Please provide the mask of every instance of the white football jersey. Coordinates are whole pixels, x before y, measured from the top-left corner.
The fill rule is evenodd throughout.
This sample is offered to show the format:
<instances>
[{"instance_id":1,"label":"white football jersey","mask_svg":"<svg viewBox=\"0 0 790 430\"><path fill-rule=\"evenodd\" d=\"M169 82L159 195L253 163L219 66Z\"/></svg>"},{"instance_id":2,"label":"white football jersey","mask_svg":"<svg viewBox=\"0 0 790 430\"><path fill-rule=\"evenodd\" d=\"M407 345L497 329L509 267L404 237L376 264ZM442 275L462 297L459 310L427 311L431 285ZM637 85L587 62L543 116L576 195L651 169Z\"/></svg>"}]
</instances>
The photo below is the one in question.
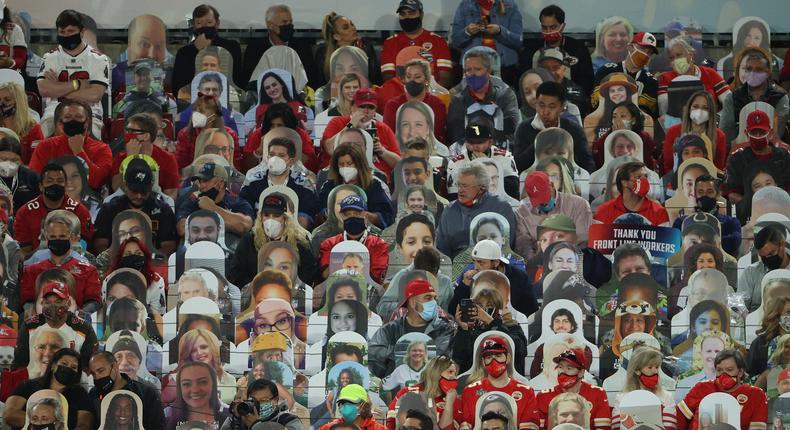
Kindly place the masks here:
<instances>
[{"instance_id":1,"label":"white football jersey","mask_svg":"<svg viewBox=\"0 0 790 430\"><path fill-rule=\"evenodd\" d=\"M12 57L13 53L13 47L23 47L27 48L27 44L25 40L23 31L18 25L14 24L10 33L6 30L2 36L0 36L0 53L4 54L5 56Z\"/></svg>"},{"instance_id":2,"label":"white football jersey","mask_svg":"<svg viewBox=\"0 0 790 430\"><path fill-rule=\"evenodd\" d=\"M43 79L45 71L52 70L58 75L58 81L65 82L76 79L82 80L87 79L92 85L97 83L109 88L111 63L109 57L87 44L85 49L75 56L68 54L59 46L43 56L43 62L37 79ZM44 100L45 108L45 116L52 115L59 101L45 96ZM103 109L101 101L90 105L95 118L103 118Z\"/></svg>"}]
</instances>

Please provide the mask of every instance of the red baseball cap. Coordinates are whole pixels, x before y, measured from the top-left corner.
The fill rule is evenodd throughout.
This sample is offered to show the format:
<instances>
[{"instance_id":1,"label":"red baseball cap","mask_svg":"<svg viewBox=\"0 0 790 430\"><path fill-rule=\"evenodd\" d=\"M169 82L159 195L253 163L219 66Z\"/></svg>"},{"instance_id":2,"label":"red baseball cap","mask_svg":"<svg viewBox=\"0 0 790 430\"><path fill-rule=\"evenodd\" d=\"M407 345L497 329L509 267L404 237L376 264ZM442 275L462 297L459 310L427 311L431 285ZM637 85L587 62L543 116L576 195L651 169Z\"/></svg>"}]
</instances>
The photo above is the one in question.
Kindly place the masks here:
<instances>
[{"instance_id":1,"label":"red baseball cap","mask_svg":"<svg viewBox=\"0 0 790 430\"><path fill-rule=\"evenodd\" d=\"M652 34L648 32L637 32L633 37L631 43L636 44L640 46L650 48L654 54L658 54L657 42L656 37Z\"/></svg>"},{"instance_id":2,"label":"red baseball cap","mask_svg":"<svg viewBox=\"0 0 790 430\"><path fill-rule=\"evenodd\" d=\"M429 280L423 279L414 279L407 284L405 291L404 298L399 307L405 307L408 300L412 297L427 293L436 293L432 285Z\"/></svg>"},{"instance_id":3,"label":"red baseball cap","mask_svg":"<svg viewBox=\"0 0 790 430\"><path fill-rule=\"evenodd\" d=\"M580 349L568 349L557 356L553 359L554 363L558 364L564 361L580 369L587 369L587 359L584 351Z\"/></svg>"},{"instance_id":4,"label":"red baseball cap","mask_svg":"<svg viewBox=\"0 0 790 430\"><path fill-rule=\"evenodd\" d=\"M42 292L42 297L45 297L49 294L54 294L62 299L69 299L69 294L68 287L61 282L55 281L51 281L43 285Z\"/></svg>"},{"instance_id":5,"label":"red baseball cap","mask_svg":"<svg viewBox=\"0 0 790 430\"><path fill-rule=\"evenodd\" d=\"M500 336L491 336L482 341L479 346L481 353L484 355L488 354L505 353L509 352L507 347L507 343L505 339Z\"/></svg>"},{"instance_id":6,"label":"red baseball cap","mask_svg":"<svg viewBox=\"0 0 790 430\"><path fill-rule=\"evenodd\" d=\"M777 383L778 383L786 379L790 379L790 368L784 368L779 374L777 378Z\"/></svg>"},{"instance_id":7,"label":"red baseball cap","mask_svg":"<svg viewBox=\"0 0 790 430\"><path fill-rule=\"evenodd\" d=\"M525 180L524 191L528 196L533 207L539 207L549 202L552 196L551 189L551 184L549 176L545 172L539 171L533 171L527 175Z\"/></svg>"},{"instance_id":8,"label":"red baseball cap","mask_svg":"<svg viewBox=\"0 0 790 430\"><path fill-rule=\"evenodd\" d=\"M360 107L368 105L377 106L377 96L375 92L368 88L361 88L355 92L353 98L353 104Z\"/></svg>"},{"instance_id":9,"label":"red baseball cap","mask_svg":"<svg viewBox=\"0 0 790 430\"><path fill-rule=\"evenodd\" d=\"M753 130L758 129L762 130L765 132L769 132L771 127L770 124L770 120L768 116L765 112L759 110L755 110L749 114L747 118L747 122L746 131L749 132Z\"/></svg>"}]
</instances>

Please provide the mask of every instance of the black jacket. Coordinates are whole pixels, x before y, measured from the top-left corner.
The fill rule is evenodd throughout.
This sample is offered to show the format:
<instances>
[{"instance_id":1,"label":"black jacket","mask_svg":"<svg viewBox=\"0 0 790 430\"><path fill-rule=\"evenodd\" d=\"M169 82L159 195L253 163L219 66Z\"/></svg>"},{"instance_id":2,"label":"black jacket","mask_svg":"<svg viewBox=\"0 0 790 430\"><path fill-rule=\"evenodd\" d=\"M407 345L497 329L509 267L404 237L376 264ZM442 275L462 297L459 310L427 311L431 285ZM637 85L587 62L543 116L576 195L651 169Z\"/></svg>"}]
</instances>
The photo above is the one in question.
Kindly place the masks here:
<instances>
[{"instance_id":1,"label":"black jacket","mask_svg":"<svg viewBox=\"0 0 790 430\"><path fill-rule=\"evenodd\" d=\"M198 50L192 42L178 49L174 63L172 89L176 98L179 89L190 84L195 74L195 61ZM242 80L243 72L242 68L236 65L242 65L242 58L240 45L237 41L223 38L218 35L212 41L212 46L216 46L224 48L231 54L234 66L233 77L226 77L233 80L236 85L243 88Z\"/></svg>"},{"instance_id":2,"label":"black jacket","mask_svg":"<svg viewBox=\"0 0 790 430\"><path fill-rule=\"evenodd\" d=\"M559 47L565 54L576 59L576 63L570 67L572 81L576 83L582 87L586 95L590 95L593 89L593 70L590 52L583 42L564 35L562 44ZM524 38L524 46L520 53L520 62L519 73L536 67L536 54L538 50L545 47L544 39L532 39Z\"/></svg>"},{"instance_id":3,"label":"black jacket","mask_svg":"<svg viewBox=\"0 0 790 430\"><path fill-rule=\"evenodd\" d=\"M256 249L254 242L254 235L251 230L243 236L238 243L230 266L230 271L226 272L229 281L240 288L250 282L258 273L258 249ZM309 244L298 244L299 259L298 276L300 280L309 285L311 285L318 271L318 264L311 251Z\"/></svg>"},{"instance_id":4,"label":"black jacket","mask_svg":"<svg viewBox=\"0 0 790 430\"><path fill-rule=\"evenodd\" d=\"M148 429L163 428L165 420L164 412L158 390L146 383L132 380L125 374L121 373L122 378L126 381L126 385L121 389L130 391L137 395L140 399L142 403L143 428ZM88 394L96 411L101 411L101 401L105 396L94 386ZM99 428L101 423L101 414L97 414L94 423L94 428Z\"/></svg>"},{"instance_id":5,"label":"black jacket","mask_svg":"<svg viewBox=\"0 0 790 430\"><path fill-rule=\"evenodd\" d=\"M512 307L527 316L527 317L536 312L539 306L527 273L510 265L506 265L504 274L510 282L510 299ZM460 303L461 299L470 298L471 294L471 286L463 284L463 273L456 282L454 290L454 294L449 304L449 311L454 316L456 308Z\"/></svg>"},{"instance_id":6,"label":"black jacket","mask_svg":"<svg viewBox=\"0 0 790 430\"><path fill-rule=\"evenodd\" d=\"M30 358L30 334L40 327L48 323L42 313L29 318L20 324L12 367L14 369L28 366ZM79 351L83 368L87 369L89 360L98 346L97 337L91 324L68 311L64 325L69 327L75 332L84 336L83 342Z\"/></svg>"},{"instance_id":7,"label":"black jacket","mask_svg":"<svg viewBox=\"0 0 790 430\"><path fill-rule=\"evenodd\" d=\"M474 349L475 340L482 334L491 330L496 330L508 334L512 339L514 343L513 362L515 370L521 375L525 375L525 361L522 359L527 356L527 340L523 330L519 324L514 321L508 323L504 323L501 318L497 315L491 323L486 327L469 327L469 330L464 330L459 327L453 341L453 353L452 357L458 364L460 369L471 369L473 365Z\"/></svg>"},{"instance_id":8,"label":"black jacket","mask_svg":"<svg viewBox=\"0 0 790 430\"><path fill-rule=\"evenodd\" d=\"M535 160L535 139L540 130L533 128L532 123L534 116L521 122L516 130L514 142L511 149L515 159L518 171L521 172L531 167ZM588 144L583 128L575 121L560 116L559 123L560 127L570 133L573 139L574 145L573 149L575 163L580 167L590 172L595 171L595 166L589 150Z\"/></svg>"}]
</instances>

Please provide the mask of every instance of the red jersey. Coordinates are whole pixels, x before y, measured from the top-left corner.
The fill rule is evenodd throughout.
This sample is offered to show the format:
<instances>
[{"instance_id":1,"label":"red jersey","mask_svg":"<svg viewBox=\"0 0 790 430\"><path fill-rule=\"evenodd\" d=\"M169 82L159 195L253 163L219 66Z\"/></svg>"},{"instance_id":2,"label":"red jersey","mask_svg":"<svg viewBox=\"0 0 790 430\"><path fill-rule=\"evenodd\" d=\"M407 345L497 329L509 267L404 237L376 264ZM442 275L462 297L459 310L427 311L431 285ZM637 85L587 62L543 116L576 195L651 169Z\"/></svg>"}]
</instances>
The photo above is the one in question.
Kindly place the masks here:
<instances>
[{"instance_id":1,"label":"red jersey","mask_svg":"<svg viewBox=\"0 0 790 430\"><path fill-rule=\"evenodd\" d=\"M514 399L517 407L517 416L518 428L521 429L531 428L536 422L537 417L534 412L535 404L535 394L533 388L521 383L516 380L511 378L510 382L504 387L496 387L491 384L487 377L481 380L468 385L464 389L461 398L456 401L456 407L454 413L455 421L460 424L466 422L473 428L475 428L477 418L476 413L476 405L479 398L489 392L496 391L508 394Z\"/></svg>"},{"instance_id":2,"label":"red jersey","mask_svg":"<svg viewBox=\"0 0 790 430\"><path fill-rule=\"evenodd\" d=\"M175 155L179 168L183 168L191 165L195 158L195 148L196 140L202 129L194 129L194 135L189 128L183 128L178 132L177 139L176 153ZM232 128L225 126L225 130L233 139L234 148L233 151L234 157L233 166L238 168L241 160L241 150L238 143L238 134Z\"/></svg>"},{"instance_id":3,"label":"red jersey","mask_svg":"<svg viewBox=\"0 0 790 430\"><path fill-rule=\"evenodd\" d=\"M163 149L154 144L151 156L156 162L159 167L158 182L162 190L173 189L180 188L180 177L178 165L175 156L171 153ZM125 150L117 153L113 160L111 172L111 176L119 174L122 161L128 156Z\"/></svg>"},{"instance_id":4,"label":"red jersey","mask_svg":"<svg viewBox=\"0 0 790 430\"><path fill-rule=\"evenodd\" d=\"M746 384L742 384L734 391L730 393L740 404L741 430L762 430L766 429L768 410L765 392L756 387ZM712 393L720 392L714 381L703 381L695 384L677 406L677 430L683 430L689 429L698 430L698 416L697 411L703 398Z\"/></svg>"},{"instance_id":5,"label":"red jersey","mask_svg":"<svg viewBox=\"0 0 790 430\"><path fill-rule=\"evenodd\" d=\"M386 426L388 430L396 430L396 419L398 412L398 400L404 395L408 393L420 393L423 389L420 384L416 384L409 387L405 387L398 391L388 406L388 409L386 419ZM445 396L438 396L433 399L433 404L428 404L429 411L435 409L437 416L440 418L445 408Z\"/></svg>"},{"instance_id":6,"label":"red jersey","mask_svg":"<svg viewBox=\"0 0 790 430\"><path fill-rule=\"evenodd\" d=\"M40 142L33 152L30 162L28 167L40 175L45 165L52 160L62 156L74 155L84 160L88 168L88 183L91 188L98 190L108 181L112 165L112 153L109 146L103 142L86 135L82 153L74 154L69 146L68 137L64 135L59 135L47 139Z\"/></svg>"},{"instance_id":7,"label":"red jersey","mask_svg":"<svg viewBox=\"0 0 790 430\"><path fill-rule=\"evenodd\" d=\"M600 205L595 212L594 219L605 224L612 224L616 218L623 214L631 212L624 206L623 197L621 195L616 198L608 201ZM648 219L652 225L657 226L670 223L667 211L660 203L645 197L637 213Z\"/></svg>"},{"instance_id":8,"label":"red jersey","mask_svg":"<svg viewBox=\"0 0 790 430\"><path fill-rule=\"evenodd\" d=\"M431 63L433 75L438 78L440 71L448 71L452 70L452 65L450 51L447 42L440 36L424 29L416 38L412 39L403 32L399 32L386 39L383 45L381 53L381 72L385 80L395 76L395 60L398 53L404 48L412 46L421 46L423 53L423 57Z\"/></svg>"},{"instance_id":9,"label":"red jersey","mask_svg":"<svg viewBox=\"0 0 790 430\"><path fill-rule=\"evenodd\" d=\"M387 242L377 235L368 233L363 243L369 252L369 256L370 266L369 273L372 279L379 283L383 283L388 268L389 254L389 250ZM330 253L333 247L346 239L344 232L324 240L321 244L319 254L320 266L322 270L329 266Z\"/></svg>"},{"instance_id":10,"label":"red jersey","mask_svg":"<svg viewBox=\"0 0 790 430\"><path fill-rule=\"evenodd\" d=\"M22 304L35 301L35 282L37 277L46 270L54 268L61 268L71 273L76 282L76 294L75 298L78 307L82 307L84 303L91 300L101 303L100 292L100 284L97 271L93 265L75 258L70 258L62 264L58 266L49 259L44 260L40 262L26 266L22 276L22 282L20 292L20 301Z\"/></svg>"},{"instance_id":11,"label":"red jersey","mask_svg":"<svg viewBox=\"0 0 790 430\"><path fill-rule=\"evenodd\" d=\"M608 402L606 391L600 387L594 386L586 382L582 382L580 388L579 393L591 406L589 429L609 430L611 426L611 409ZM563 391L556 386L552 388L538 393L536 398L537 404L537 415L539 419L540 429L547 429L548 423L548 412L551 401Z\"/></svg>"},{"instance_id":12,"label":"red jersey","mask_svg":"<svg viewBox=\"0 0 790 430\"><path fill-rule=\"evenodd\" d=\"M718 106L717 110L721 108L721 103L719 99L722 95L730 91L730 87L719 73L715 69L704 66L696 66L699 72L699 77L706 91L712 95ZM658 95L667 94L669 85L672 80L678 76L677 72L670 70L671 71L662 72L659 77Z\"/></svg>"},{"instance_id":13,"label":"red jersey","mask_svg":"<svg viewBox=\"0 0 790 430\"><path fill-rule=\"evenodd\" d=\"M34 150L33 146L33 142L39 143L45 139L42 129L40 124L37 123L29 130L27 135L23 136L20 136L20 141L22 152L22 159L23 163L27 165L29 164Z\"/></svg>"},{"instance_id":14,"label":"red jersey","mask_svg":"<svg viewBox=\"0 0 790 430\"><path fill-rule=\"evenodd\" d=\"M44 196L40 195L19 208L16 215L13 228L14 232L13 237L22 247L30 245L33 250L37 249L40 243L39 236L42 231L42 223L49 212L55 209L48 209L44 203ZM81 225L81 237L90 243L93 235L94 229L88 209L80 202L73 200L67 196L64 196L62 205L59 209L63 209L74 213L79 218Z\"/></svg>"},{"instance_id":15,"label":"red jersey","mask_svg":"<svg viewBox=\"0 0 790 430\"><path fill-rule=\"evenodd\" d=\"M680 136L682 124L675 124L666 130L665 138L662 150L662 161L663 169L662 173L667 173L672 172L674 165L674 145ZM725 170L728 156L727 145L727 139L722 129L716 128L716 142L713 142L714 150L713 162L715 166L721 170Z\"/></svg>"},{"instance_id":16,"label":"red jersey","mask_svg":"<svg viewBox=\"0 0 790 430\"><path fill-rule=\"evenodd\" d=\"M400 155L400 149L395 135L391 128L381 121L374 121L379 141L384 148L396 154ZM350 116L338 116L331 119L327 125L322 136L322 147L331 138L343 130L350 120ZM389 177L392 169L385 161L374 154L374 166L378 169L383 172ZM322 161L321 168L326 167L329 163L330 157L327 155Z\"/></svg>"}]
</instances>

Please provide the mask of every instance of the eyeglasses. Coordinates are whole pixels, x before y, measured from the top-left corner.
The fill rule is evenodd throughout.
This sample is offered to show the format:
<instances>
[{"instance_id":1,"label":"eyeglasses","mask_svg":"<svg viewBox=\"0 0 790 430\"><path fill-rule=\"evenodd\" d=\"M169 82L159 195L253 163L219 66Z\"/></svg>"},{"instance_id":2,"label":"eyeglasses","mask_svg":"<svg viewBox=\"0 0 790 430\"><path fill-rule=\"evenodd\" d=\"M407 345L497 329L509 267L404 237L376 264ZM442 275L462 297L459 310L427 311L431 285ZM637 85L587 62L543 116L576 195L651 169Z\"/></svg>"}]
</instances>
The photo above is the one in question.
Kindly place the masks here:
<instances>
[{"instance_id":1,"label":"eyeglasses","mask_svg":"<svg viewBox=\"0 0 790 430\"><path fill-rule=\"evenodd\" d=\"M288 316L278 320L273 324L264 323L256 324L256 330L258 334L262 334L268 332L281 331L290 330L292 322L292 317Z\"/></svg>"},{"instance_id":2,"label":"eyeglasses","mask_svg":"<svg viewBox=\"0 0 790 430\"><path fill-rule=\"evenodd\" d=\"M204 152L208 154L216 154L214 155L223 154L229 154L231 150L229 146L225 146L221 147L216 145L208 145L204 148Z\"/></svg>"},{"instance_id":3,"label":"eyeglasses","mask_svg":"<svg viewBox=\"0 0 790 430\"><path fill-rule=\"evenodd\" d=\"M138 237L142 235L143 229L138 226L136 226L127 231L122 230L118 230L117 235L120 241L122 242L131 237Z\"/></svg>"}]
</instances>

